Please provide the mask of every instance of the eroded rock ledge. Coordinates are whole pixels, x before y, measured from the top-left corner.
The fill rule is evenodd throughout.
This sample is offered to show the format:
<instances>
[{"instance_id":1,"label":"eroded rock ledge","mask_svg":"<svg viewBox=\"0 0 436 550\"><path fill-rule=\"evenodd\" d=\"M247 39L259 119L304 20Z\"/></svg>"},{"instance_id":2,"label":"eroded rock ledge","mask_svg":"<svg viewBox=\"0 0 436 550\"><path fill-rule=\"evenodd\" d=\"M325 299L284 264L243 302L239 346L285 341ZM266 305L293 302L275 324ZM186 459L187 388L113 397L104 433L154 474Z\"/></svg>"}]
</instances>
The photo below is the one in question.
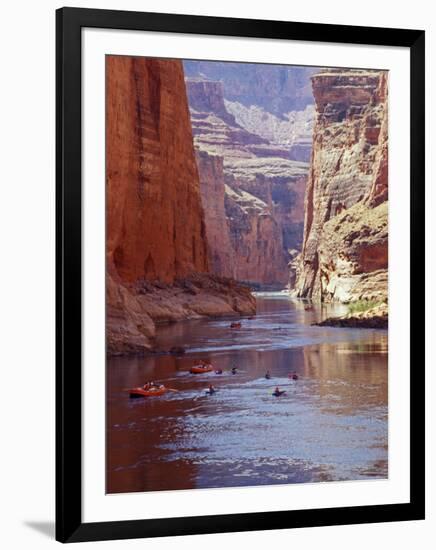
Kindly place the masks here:
<instances>
[{"instance_id":1,"label":"eroded rock ledge","mask_svg":"<svg viewBox=\"0 0 436 550\"><path fill-rule=\"evenodd\" d=\"M169 284L139 280L133 285L125 285L115 282L112 277L108 277L107 286L108 303L107 318L107 351L109 355L140 354L154 349L157 324L206 317L253 315L256 310L256 301L249 288L230 279L208 274L194 274Z\"/></svg>"},{"instance_id":2,"label":"eroded rock ledge","mask_svg":"<svg viewBox=\"0 0 436 550\"><path fill-rule=\"evenodd\" d=\"M388 329L388 307L385 303L369 309L363 312L344 315L346 316L328 318L316 324L318 326L346 327L347 328L363 328L384 329Z\"/></svg>"}]
</instances>

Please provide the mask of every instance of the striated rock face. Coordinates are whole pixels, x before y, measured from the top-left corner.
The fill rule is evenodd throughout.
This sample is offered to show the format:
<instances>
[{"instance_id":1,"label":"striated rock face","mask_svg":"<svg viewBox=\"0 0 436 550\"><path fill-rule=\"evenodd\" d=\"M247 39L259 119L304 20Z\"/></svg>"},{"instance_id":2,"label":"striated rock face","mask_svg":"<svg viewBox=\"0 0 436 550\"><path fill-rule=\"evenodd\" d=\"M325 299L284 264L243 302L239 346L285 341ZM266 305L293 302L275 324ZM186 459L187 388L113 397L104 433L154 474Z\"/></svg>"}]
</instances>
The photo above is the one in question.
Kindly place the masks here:
<instances>
[{"instance_id":1,"label":"striated rock face","mask_svg":"<svg viewBox=\"0 0 436 550\"><path fill-rule=\"evenodd\" d=\"M234 254L232 268L234 276L237 280L274 286L283 286L286 282L286 262L283 250L282 232L280 225L276 219L269 204L256 196L245 191L237 186L232 187L226 186L225 204L230 226L230 237Z\"/></svg>"},{"instance_id":2,"label":"striated rock face","mask_svg":"<svg viewBox=\"0 0 436 550\"><path fill-rule=\"evenodd\" d=\"M187 87L188 99L190 107L196 111L205 113L212 112L214 113L225 122L233 126L236 126L235 118L228 112L224 103L223 88L222 83L217 81L207 81L203 79L198 79L192 78L188 80L189 84Z\"/></svg>"},{"instance_id":3,"label":"striated rock face","mask_svg":"<svg viewBox=\"0 0 436 550\"><path fill-rule=\"evenodd\" d=\"M234 253L230 239L230 234L229 223L226 215L225 202L225 186L223 166L223 157L210 154L202 150L198 150L196 156L200 175L201 189L204 210L207 215L206 232L209 250L209 262L212 272L218 275L226 277L234 277Z\"/></svg>"},{"instance_id":4,"label":"striated rock face","mask_svg":"<svg viewBox=\"0 0 436 550\"><path fill-rule=\"evenodd\" d=\"M303 199L308 163L290 160L290 143L272 143L263 135L251 131L236 121L234 116L225 109L229 103L222 97L223 87L221 82L188 78L186 82L200 179L207 234L210 250L209 260L215 273L262 286L284 287L288 278L288 249L301 247L303 224Z\"/></svg>"},{"instance_id":5,"label":"striated rock face","mask_svg":"<svg viewBox=\"0 0 436 550\"><path fill-rule=\"evenodd\" d=\"M122 281L131 282L139 278L156 279L169 283L194 271L203 272L208 270L206 240L197 168L195 160L189 114L185 90L182 62L123 56L108 56L107 61L107 258Z\"/></svg>"},{"instance_id":6,"label":"striated rock face","mask_svg":"<svg viewBox=\"0 0 436 550\"><path fill-rule=\"evenodd\" d=\"M294 292L295 296L326 300L338 300L346 302L357 300L385 300L387 296L388 241L387 106L387 73L374 71L339 70L321 73L312 77L314 95L316 103L316 116L312 160L305 201L305 219L303 248L296 266Z\"/></svg>"},{"instance_id":7,"label":"striated rock face","mask_svg":"<svg viewBox=\"0 0 436 550\"><path fill-rule=\"evenodd\" d=\"M197 155L204 209L206 214L206 231L209 248L209 260L212 272L218 275L252 283L260 283L264 285L286 285L287 275L282 228L273 214L270 186L263 181L258 182L260 187L255 195L245 190L244 186L235 182L230 173L224 173L223 157L212 155L203 150L198 150ZM258 197L263 196L265 201Z\"/></svg>"},{"instance_id":8,"label":"striated rock face","mask_svg":"<svg viewBox=\"0 0 436 550\"><path fill-rule=\"evenodd\" d=\"M361 201L330 220L324 225L323 236L318 248L320 285L323 301L338 300L344 302L359 300L383 301L387 296L388 235L388 203L387 201L374 208L369 208Z\"/></svg>"},{"instance_id":9,"label":"striated rock face","mask_svg":"<svg viewBox=\"0 0 436 550\"><path fill-rule=\"evenodd\" d=\"M109 354L139 353L152 348L156 322L175 320L206 315L222 315L255 312L255 301L247 289L230 280L217 278L209 274L208 248L197 165L195 158L182 62L138 57L108 56L106 61L107 109L106 113L107 175L106 187L107 207L107 345Z\"/></svg>"}]
</instances>

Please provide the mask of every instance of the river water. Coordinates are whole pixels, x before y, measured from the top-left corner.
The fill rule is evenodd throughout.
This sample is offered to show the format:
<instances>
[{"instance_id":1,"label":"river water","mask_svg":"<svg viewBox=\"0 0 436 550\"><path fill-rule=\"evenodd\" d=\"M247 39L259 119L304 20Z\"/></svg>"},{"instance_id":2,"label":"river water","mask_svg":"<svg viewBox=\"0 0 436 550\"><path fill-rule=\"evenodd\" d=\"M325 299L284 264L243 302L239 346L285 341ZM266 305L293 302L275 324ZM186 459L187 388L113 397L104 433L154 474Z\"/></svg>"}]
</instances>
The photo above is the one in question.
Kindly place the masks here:
<instances>
[{"instance_id":1,"label":"river water","mask_svg":"<svg viewBox=\"0 0 436 550\"><path fill-rule=\"evenodd\" d=\"M284 293L257 294L257 315L252 319L242 319L242 329L230 330L228 319L186 321L159 327L157 347L165 350L178 345L187 346L188 351L184 356L158 355L130 358L109 358L107 365L107 493L146 491L386 478L388 474L388 347L387 330L349 329L311 326L313 322L329 316L344 313L344 306L324 306L308 311L302 302L292 301ZM141 385L148 380L158 381L180 391L146 399L130 399L124 389ZM190 374L188 369L200 359L209 361L224 374ZM205 391L211 382L220 391L208 397ZM276 386L287 391L278 399L271 394ZM298 372L298 381L289 380L288 373ZM267 369L271 374L271 380L264 379ZM237 366L237 374L230 373L233 366Z\"/></svg>"}]
</instances>

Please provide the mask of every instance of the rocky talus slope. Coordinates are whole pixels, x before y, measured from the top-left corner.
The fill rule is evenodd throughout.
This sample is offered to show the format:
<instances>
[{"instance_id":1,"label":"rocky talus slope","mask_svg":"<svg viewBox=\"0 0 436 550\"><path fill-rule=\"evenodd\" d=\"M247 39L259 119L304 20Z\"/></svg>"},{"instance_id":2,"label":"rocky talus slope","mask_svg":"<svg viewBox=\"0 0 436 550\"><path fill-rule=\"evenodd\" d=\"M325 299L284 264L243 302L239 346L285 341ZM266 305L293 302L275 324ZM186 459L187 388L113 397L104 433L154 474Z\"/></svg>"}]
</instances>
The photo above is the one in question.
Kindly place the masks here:
<instances>
[{"instance_id":1,"label":"rocky talus slope","mask_svg":"<svg viewBox=\"0 0 436 550\"><path fill-rule=\"evenodd\" d=\"M295 296L325 301L335 300L346 302L369 300L382 303L387 301L388 235L388 200L387 73L378 71L333 70L314 75L312 79L316 110L313 150L305 201L305 221L303 247L300 256L294 263L295 273L291 273L292 291Z\"/></svg>"},{"instance_id":2,"label":"rocky talus slope","mask_svg":"<svg viewBox=\"0 0 436 550\"><path fill-rule=\"evenodd\" d=\"M299 248L302 239L304 191L308 167L307 163L289 159L290 144L272 143L258 132L250 131L236 121L234 115L228 112L221 82L197 78L186 78L186 83L199 172L206 223L206 231L210 247L211 268L215 273L251 283L283 287L287 281L288 249ZM221 204L224 196L224 210Z\"/></svg>"},{"instance_id":3,"label":"rocky talus slope","mask_svg":"<svg viewBox=\"0 0 436 550\"><path fill-rule=\"evenodd\" d=\"M136 57L108 56L106 61L107 109L106 113L107 173L107 344L109 353L137 353L152 348L156 322L187 318L202 315L219 315L255 311L255 302L247 289L228 280L217 278L209 274L208 248L198 172L195 157L182 62Z\"/></svg>"}]
</instances>

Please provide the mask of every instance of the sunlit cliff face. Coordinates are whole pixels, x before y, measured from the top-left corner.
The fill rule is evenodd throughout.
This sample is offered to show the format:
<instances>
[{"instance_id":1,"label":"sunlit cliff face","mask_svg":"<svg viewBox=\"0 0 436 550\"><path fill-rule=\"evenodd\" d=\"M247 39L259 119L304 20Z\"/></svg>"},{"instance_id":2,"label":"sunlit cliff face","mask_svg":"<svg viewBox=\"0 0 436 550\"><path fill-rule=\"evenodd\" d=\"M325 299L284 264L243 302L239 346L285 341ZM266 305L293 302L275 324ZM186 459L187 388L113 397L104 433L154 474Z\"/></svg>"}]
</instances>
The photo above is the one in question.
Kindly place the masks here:
<instances>
[{"instance_id":1,"label":"sunlit cliff face","mask_svg":"<svg viewBox=\"0 0 436 550\"><path fill-rule=\"evenodd\" d=\"M383 300L387 298L387 271L388 249L387 205L388 191L387 156L388 147L387 128L387 73L378 71L339 70L322 73L312 77L317 116L314 129L313 150L305 203L305 222L303 248L297 268L295 291L296 296L328 300L351 301L365 299Z\"/></svg>"}]
</instances>

